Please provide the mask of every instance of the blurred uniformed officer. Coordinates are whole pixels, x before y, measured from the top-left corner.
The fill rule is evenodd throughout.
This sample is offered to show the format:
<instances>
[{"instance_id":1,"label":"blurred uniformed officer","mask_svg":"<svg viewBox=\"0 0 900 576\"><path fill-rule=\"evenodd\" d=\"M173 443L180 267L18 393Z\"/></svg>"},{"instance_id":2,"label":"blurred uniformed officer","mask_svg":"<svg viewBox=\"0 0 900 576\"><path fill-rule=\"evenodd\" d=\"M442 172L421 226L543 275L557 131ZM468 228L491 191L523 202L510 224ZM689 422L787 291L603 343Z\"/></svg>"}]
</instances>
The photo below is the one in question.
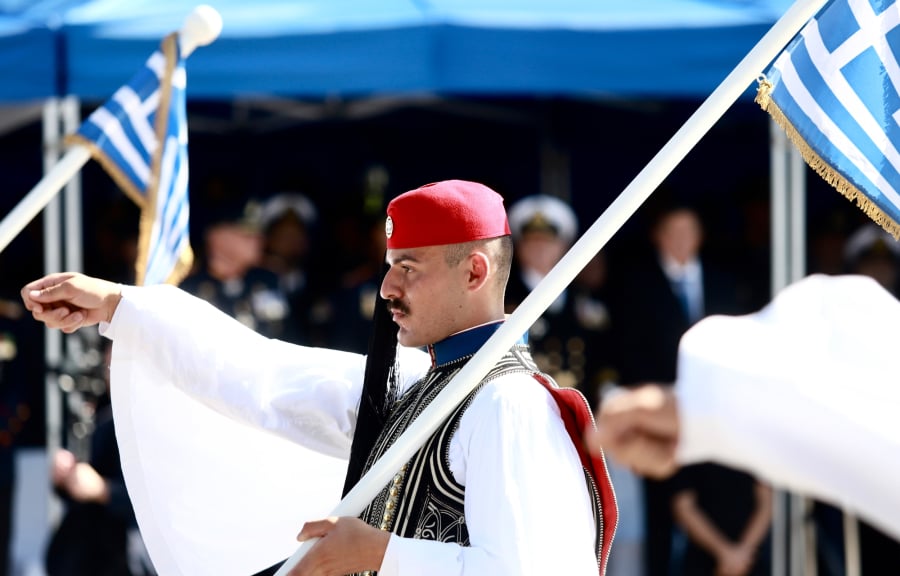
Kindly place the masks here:
<instances>
[{"instance_id":1,"label":"blurred uniformed officer","mask_svg":"<svg viewBox=\"0 0 900 576\"><path fill-rule=\"evenodd\" d=\"M611 320L601 295L605 277L605 263L602 253L594 258L574 283L561 294L531 327L528 335L534 359L540 368L551 375L560 385L579 388L594 406L599 387L615 376L608 359L611 354L606 342ZM522 198L509 209L509 221L514 243L515 260L507 291L506 304L507 312L512 312L560 260L573 243L577 232L577 218L569 205L557 197L546 195L535 195Z\"/></svg>"},{"instance_id":2,"label":"blurred uniformed officer","mask_svg":"<svg viewBox=\"0 0 900 576\"><path fill-rule=\"evenodd\" d=\"M204 251L201 258L201 268L189 275L181 284L181 288L207 301L252 329L270 338L288 339L294 328L286 322L290 311L288 301L279 284L278 275L260 266L263 247L260 207L254 200L242 206L226 205L216 212L204 233Z\"/></svg>"}]
</instances>

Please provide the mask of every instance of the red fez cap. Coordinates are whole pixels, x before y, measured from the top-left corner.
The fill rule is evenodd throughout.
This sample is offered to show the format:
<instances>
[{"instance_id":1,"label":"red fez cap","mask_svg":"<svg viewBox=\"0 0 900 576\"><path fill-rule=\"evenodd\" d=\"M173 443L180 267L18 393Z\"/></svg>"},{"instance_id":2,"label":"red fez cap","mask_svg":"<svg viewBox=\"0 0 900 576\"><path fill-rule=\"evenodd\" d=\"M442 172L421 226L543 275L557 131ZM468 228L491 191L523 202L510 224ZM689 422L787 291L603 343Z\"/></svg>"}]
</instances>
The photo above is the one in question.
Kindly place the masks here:
<instances>
[{"instance_id":1,"label":"red fez cap","mask_svg":"<svg viewBox=\"0 0 900 576\"><path fill-rule=\"evenodd\" d=\"M428 246L454 244L509 235L510 231L501 195L479 183L458 180L449 180L426 185L400 195L390 202L387 208L386 234L388 249L414 248Z\"/></svg>"}]
</instances>

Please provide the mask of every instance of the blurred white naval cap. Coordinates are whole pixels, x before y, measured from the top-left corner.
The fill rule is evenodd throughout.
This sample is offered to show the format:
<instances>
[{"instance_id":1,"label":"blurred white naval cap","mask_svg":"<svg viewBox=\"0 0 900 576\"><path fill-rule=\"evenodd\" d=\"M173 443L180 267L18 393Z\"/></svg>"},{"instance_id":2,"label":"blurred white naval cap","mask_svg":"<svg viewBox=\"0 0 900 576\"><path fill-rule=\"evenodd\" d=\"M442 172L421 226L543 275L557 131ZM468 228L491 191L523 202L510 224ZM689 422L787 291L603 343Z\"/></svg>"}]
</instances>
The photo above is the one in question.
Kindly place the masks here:
<instances>
[{"instance_id":1,"label":"blurred white naval cap","mask_svg":"<svg viewBox=\"0 0 900 576\"><path fill-rule=\"evenodd\" d=\"M553 233L561 239L570 244L574 241L578 226L576 216L569 204L557 197L544 194L522 197L510 207L508 214L509 225L514 239L518 239L524 233L530 231L541 231Z\"/></svg>"}]
</instances>

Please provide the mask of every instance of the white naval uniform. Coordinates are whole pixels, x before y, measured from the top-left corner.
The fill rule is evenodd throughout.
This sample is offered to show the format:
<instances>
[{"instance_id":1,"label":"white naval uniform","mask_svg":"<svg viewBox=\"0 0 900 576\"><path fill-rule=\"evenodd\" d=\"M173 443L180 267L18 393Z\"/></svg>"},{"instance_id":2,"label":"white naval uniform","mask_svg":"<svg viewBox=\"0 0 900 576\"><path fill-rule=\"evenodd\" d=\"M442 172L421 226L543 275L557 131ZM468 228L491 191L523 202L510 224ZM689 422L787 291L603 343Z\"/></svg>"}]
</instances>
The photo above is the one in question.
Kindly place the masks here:
<instances>
[{"instance_id":1,"label":"white naval uniform","mask_svg":"<svg viewBox=\"0 0 900 576\"><path fill-rule=\"evenodd\" d=\"M741 317L711 317L701 321L684 336L680 345L676 389L682 428L678 459L684 463L712 460L750 471L775 484L845 507L900 539L900 320L900 302L871 279L859 276L832 277L813 275L787 288L759 313Z\"/></svg>"},{"instance_id":2,"label":"white naval uniform","mask_svg":"<svg viewBox=\"0 0 900 576\"><path fill-rule=\"evenodd\" d=\"M337 502L353 434L366 357L332 350L301 347L263 338L201 300L170 286L139 287L126 287L112 322L101 326L102 333L114 341L111 370L114 409L126 480L151 557L161 574L232 574L244 576L289 556L297 547L294 537L305 521L324 517ZM470 547L392 536L379 575L464 575L543 574L596 575L598 570L594 549L595 527L580 461L549 394L528 375L514 373L486 384L466 411L451 442L449 460L455 479L466 487L465 515L471 542ZM414 349L400 349L401 383L405 390L429 368L429 355ZM249 427L234 425L189 399L180 390ZM270 431L290 442L251 429Z\"/></svg>"}]
</instances>

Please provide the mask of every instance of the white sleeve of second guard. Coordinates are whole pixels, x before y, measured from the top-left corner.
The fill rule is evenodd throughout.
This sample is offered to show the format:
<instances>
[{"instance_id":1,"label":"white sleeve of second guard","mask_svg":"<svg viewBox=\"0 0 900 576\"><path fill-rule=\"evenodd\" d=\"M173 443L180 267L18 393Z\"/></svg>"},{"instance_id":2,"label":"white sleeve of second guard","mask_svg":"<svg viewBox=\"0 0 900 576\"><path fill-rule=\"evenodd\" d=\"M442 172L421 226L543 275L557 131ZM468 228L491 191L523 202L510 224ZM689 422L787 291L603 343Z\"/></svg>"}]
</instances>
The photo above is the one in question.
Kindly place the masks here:
<instances>
[{"instance_id":1,"label":"white sleeve of second guard","mask_svg":"<svg viewBox=\"0 0 900 576\"><path fill-rule=\"evenodd\" d=\"M896 350L896 329L900 324L900 303L868 278L813 276L786 289L765 310L744 317L712 317L700 322L683 337L680 349L676 390L682 427L678 459L683 463L710 460L745 469L778 486L813 496L846 508L896 536L900 536L900 495L895 486L900 477L900 429L895 422L900 409L900 388L893 361Z\"/></svg>"}]
</instances>

